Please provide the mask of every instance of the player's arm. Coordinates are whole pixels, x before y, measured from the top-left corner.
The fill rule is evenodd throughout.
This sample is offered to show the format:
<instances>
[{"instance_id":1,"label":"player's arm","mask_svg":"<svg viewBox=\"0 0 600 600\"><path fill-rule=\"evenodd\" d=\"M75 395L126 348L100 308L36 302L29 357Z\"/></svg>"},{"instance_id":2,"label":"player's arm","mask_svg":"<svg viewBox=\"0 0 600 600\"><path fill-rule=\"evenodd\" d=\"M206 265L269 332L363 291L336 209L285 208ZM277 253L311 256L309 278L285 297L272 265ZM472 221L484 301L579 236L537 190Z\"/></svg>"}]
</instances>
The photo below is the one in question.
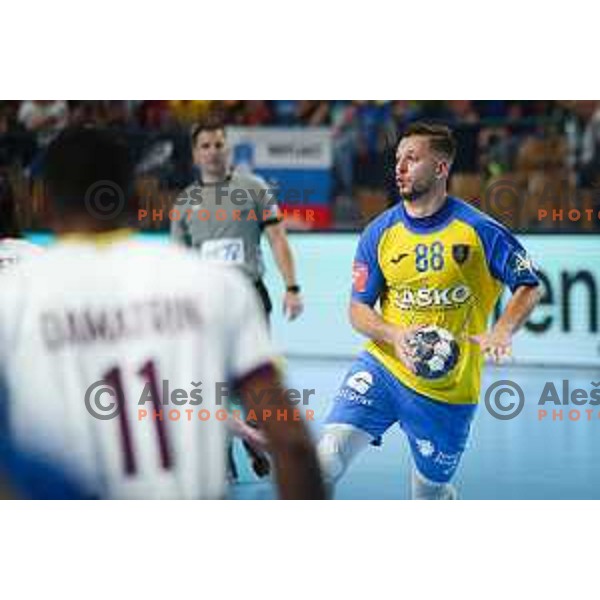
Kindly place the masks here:
<instances>
[{"instance_id":1,"label":"player's arm","mask_svg":"<svg viewBox=\"0 0 600 600\"><path fill-rule=\"evenodd\" d=\"M294 289L298 286L293 255L286 231L284 223L280 221L266 226L266 232L273 255L279 271L284 282L286 290L283 300L283 310L291 321L301 314L303 310L303 302L299 291Z\"/></svg>"},{"instance_id":2,"label":"player's arm","mask_svg":"<svg viewBox=\"0 0 600 600\"><path fill-rule=\"evenodd\" d=\"M273 364L274 352L264 317L255 291L239 273L228 271L221 273L227 284L222 296L228 299L227 306L223 305L225 324L229 341L228 357L230 374L240 398L248 411L253 410L260 429L264 434L274 462L276 480L280 496L286 499L324 499L323 484L315 452L304 424L293 411Z\"/></svg>"},{"instance_id":3,"label":"player's arm","mask_svg":"<svg viewBox=\"0 0 600 600\"><path fill-rule=\"evenodd\" d=\"M499 362L511 354L513 337L530 315L541 298L539 278L536 273L531 260L518 240L505 228L494 222L487 222L479 232L483 242L491 275L509 287L512 292L512 296L499 319L490 331L480 335L471 336L471 340L479 345L483 353L494 361Z\"/></svg>"},{"instance_id":4,"label":"player's arm","mask_svg":"<svg viewBox=\"0 0 600 600\"><path fill-rule=\"evenodd\" d=\"M382 341L388 343L393 343L395 332L395 327L385 322L377 311L372 306L352 299L349 308L349 319L354 329L360 333L376 341Z\"/></svg>"},{"instance_id":5,"label":"player's arm","mask_svg":"<svg viewBox=\"0 0 600 600\"><path fill-rule=\"evenodd\" d=\"M518 331L540 301L541 293L539 286L524 285L517 288L511 297L505 309L491 331L478 336L472 336L471 340L478 343L483 353L497 363L511 354L512 342L513 337Z\"/></svg>"},{"instance_id":6,"label":"player's arm","mask_svg":"<svg viewBox=\"0 0 600 600\"><path fill-rule=\"evenodd\" d=\"M514 293L510 299L504 311L494 327L494 330L503 331L512 336L518 331L525 322L541 299L541 290L539 286L520 286Z\"/></svg>"},{"instance_id":7,"label":"player's arm","mask_svg":"<svg viewBox=\"0 0 600 600\"><path fill-rule=\"evenodd\" d=\"M279 272L284 282L285 290L283 301L283 312L291 320L297 318L303 311L303 301L298 286L298 282L296 278L295 262L284 224L282 220L276 197L266 183L261 181L259 185L259 195L258 208L260 215L261 225L264 229Z\"/></svg>"},{"instance_id":8,"label":"player's arm","mask_svg":"<svg viewBox=\"0 0 600 600\"><path fill-rule=\"evenodd\" d=\"M287 399L285 391L273 366L264 367L245 377L237 386L241 400L248 411L253 410L256 414L259 427L264 434L274 463L277 486L281 499L325 499L325 492L317 457L306 427L302 420L294 420L294 409ZM265 405L264 398L269 398L268 409Z\"/></svg>"},{"instance_id":9,"label":"player's arm","mask_svg":"<svg viewBox=\"0 0 600 600\"><path fill-rule=\"evenodd\" d=\"M190 243L189 224L187 220L186 210L187 206L183 206L175 206L179 211L181 215L181 219L172 219L170 222L170 235L171 241L177 244L189 247Z\"/></svg>"},{"instance_id":10,"label":"player's arm","mask_svg":"<svg viewBox=\"0 0 600 600\"><path fill-rule=\"evenodd\" d=\"M375 341L380 341L392 345L396 355L404 364L408 369L414 371L415 367L412 355L412 350L408 342L420 326L406 328L402 328L385 322L379 313L372 307L366 304L351 299L349 310L349 318L352 325L355 330Z\"/></svg>"},{"instance_id":11,"label":"player's arm","mask_svg":"<svg viewBox=\"0 0 600 600\"><path fill-rule=\"evenodd\" d=\"M349 320L355 330L375 341L383 342L393 346L396 355L410 371L415 371L415 367L412 357L413 351L408 342L419 327L402 328L386 322L374 308L385 285L384 277L379 264L377 253L377 245L379 241L376 223L368 227L362 235L357 249L353 266L352 279L352 293L349 308Z\"/></svg>"}]
</instances>

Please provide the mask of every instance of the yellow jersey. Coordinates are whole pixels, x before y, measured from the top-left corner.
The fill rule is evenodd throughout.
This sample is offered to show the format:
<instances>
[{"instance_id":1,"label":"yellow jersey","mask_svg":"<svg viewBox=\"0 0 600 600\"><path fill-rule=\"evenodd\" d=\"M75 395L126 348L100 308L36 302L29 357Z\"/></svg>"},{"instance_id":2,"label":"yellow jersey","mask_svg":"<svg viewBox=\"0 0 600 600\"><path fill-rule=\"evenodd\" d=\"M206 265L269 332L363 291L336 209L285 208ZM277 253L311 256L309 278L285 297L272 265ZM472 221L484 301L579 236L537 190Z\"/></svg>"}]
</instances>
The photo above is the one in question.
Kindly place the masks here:
<instances>
[{"instance_id":1,"label":"yellow jersey","mask_svg":"<svg viewBox=\"0 0 600 600\"><path fill-rule=\"evenodd\" d=\"M535 286L540 284L531 261L521 244L504 226L460 199L448 196L442 208L431 217L415 218L408 215L402 202L386 211L369 224L361 236L354 261L352 299L373 307L379 302L381 315L385 322L404 327L415 325L434 325L445 328L454 335L460 350L458 362L452 370L440 379L425 379L413 373L397 358L391 345L377 340L368 342L366 349L406 386L432 399L453 404L472 404L478 402L483 359L479 347L468 340L468 336L483 333L504 285L513 290L522 285Z\"/></svg>"}]
</instances>

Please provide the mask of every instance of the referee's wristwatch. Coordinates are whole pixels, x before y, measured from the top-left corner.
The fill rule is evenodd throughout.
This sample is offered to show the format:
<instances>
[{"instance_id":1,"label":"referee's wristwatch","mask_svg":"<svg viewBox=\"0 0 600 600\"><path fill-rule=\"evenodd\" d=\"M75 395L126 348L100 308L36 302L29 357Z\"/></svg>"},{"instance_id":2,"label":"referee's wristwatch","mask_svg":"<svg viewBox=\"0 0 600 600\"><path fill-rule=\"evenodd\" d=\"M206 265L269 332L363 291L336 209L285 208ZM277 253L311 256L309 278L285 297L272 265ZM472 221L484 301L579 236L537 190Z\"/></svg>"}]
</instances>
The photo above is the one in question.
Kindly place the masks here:
<instances>
[{"instance_id":1,"label":"referee's wristwatch","mask_svg":"<svg viewBox=\"0 0 600 600\"><path fill-rule=\"evenodd\" d=\"M301 289L299 285L291 285L287 286L287 292L293 293L296 294L300 293Z\"/></svg>"}]
</instances>

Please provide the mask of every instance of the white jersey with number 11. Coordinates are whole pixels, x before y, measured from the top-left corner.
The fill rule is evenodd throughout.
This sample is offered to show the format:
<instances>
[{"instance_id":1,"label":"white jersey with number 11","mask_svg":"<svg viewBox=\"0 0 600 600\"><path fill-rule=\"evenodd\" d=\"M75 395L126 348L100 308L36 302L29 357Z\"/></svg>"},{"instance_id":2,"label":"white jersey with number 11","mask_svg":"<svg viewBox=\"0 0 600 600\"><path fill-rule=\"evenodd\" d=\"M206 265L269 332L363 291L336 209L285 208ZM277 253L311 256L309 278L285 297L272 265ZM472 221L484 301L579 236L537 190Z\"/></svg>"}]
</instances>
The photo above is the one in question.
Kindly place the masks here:
<instances>
[{"instance_id":1,"label":"white jersey with number 11","mask_svg":"<svg viewBox=\"0 0 600 600\"><path fill-rule=\"evenodd\" d=\"M219 498L225 494L225 405L222 390L273 360L274 354L254 290L239 273L203 262L184 249L137 241L126 237L115 240L66 239L49 248L44 254L5 274L0 297L0 361L2 390L3 427L20 448L41 455L73 476L92 496L106 498Z\"/></svg>"}]
</instances>

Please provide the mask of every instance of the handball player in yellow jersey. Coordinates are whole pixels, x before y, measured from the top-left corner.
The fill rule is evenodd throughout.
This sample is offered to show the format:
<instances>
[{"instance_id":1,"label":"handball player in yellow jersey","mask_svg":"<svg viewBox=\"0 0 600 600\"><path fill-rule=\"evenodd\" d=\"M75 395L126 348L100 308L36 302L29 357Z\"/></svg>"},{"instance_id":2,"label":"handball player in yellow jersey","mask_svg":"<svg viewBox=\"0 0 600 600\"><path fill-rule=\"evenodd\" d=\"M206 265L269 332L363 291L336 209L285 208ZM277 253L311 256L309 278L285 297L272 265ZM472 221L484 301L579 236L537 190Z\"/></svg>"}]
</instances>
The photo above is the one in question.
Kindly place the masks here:
<instances>
[{"instance_id":1,"label":"handball player in yellow jersey","mask_svg":"<svg viewBox=\"0 0 600 600\"><path fill-rule=\"evenodd\" d=\"M510 354L512 338L539 301L539 279L524 248L505 227L463 201L447 194L447 181L457 148L451 131L442 125L417 122L408 127L398 146L396 156L396 180L402 201L376 218L362 233L355 257L349 314L352 326L370 340L351 367L327 417L319 446L320 461L326 479L331 487L340 478L355 455L370 444L380 445L383 434L397 421L409 440L414 464L411 481L411 496L416 499L452 499L457 496L451 482L463 453L480 392L481 371L485 355L497 361ZM416 332L432 325L450 332L457 345L456 361L441 377L427 378L418 373L414 341ZM511 288L512 296L498 322L487 332L489 317L504 286Z\"/></svg>"}]
</instances>

